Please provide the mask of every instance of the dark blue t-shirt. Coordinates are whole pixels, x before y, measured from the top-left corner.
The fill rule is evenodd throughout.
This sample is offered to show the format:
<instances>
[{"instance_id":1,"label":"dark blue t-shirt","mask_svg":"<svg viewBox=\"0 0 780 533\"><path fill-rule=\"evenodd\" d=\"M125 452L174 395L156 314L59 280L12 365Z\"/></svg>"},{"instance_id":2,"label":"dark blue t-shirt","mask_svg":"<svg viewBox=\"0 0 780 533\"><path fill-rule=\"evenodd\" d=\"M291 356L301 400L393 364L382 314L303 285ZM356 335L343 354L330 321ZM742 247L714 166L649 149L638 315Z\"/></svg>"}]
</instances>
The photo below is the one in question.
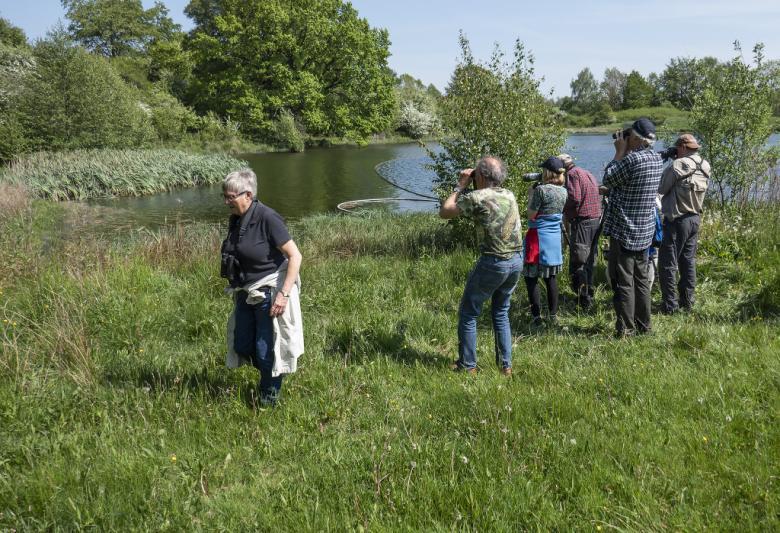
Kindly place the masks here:
<instances>
[{"instance_id":1,"label":"dark blue t-shirt","mask_svg":"<svg viewBox=\"0 0 780 533\"><path fill-rule=\"evenodd\" d=\"M256 281L276 271L285 260L285 256L278 248L292 239L282 217L274 210L256 200L243 216L239 217L234 215L230 219L228 236L225 243L228 248L232 248L239 261L246 283Z\"/></svg>"}]
</instances>

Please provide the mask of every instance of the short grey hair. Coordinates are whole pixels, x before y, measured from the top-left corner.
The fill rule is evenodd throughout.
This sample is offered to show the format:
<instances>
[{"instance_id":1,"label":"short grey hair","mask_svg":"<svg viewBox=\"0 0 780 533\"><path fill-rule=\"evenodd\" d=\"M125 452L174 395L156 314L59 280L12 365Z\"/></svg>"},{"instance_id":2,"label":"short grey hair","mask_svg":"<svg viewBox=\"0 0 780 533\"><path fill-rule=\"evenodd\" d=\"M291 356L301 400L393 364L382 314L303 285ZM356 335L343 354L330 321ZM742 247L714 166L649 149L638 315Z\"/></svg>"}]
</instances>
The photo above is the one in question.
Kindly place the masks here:
<instances>
[{"instance_id":1,"label":"short grey hair","mask_svg":"<svg viewBox=\"0 0 780 533\"><path fill-rule=\"evenodd\" d=\"M229 173L224 179L222 185L223 192L228 192L239 193L247 191L251 192L254 199L257 195L257 178L254 172L251 169L245 168L240 170Z\"/></svg>"},{"instance_id":2,"label":"short grey hair","mask_svg":"<svg viewBox=\"0 0 780 533\"><path fill-rule=\"evenodd\" d=\"M639 138L642 143L644 147L652 147L657 140L655 134L649 134L653 137L645 137L638 133L635 129L631 128L631 132L638 138Z\"/></svg>"},{"instance_id":3,"label":"short grey hair","mask_svg":"<svg viewBox=\"0 0 780 533\"><path fill-rule=\"evenodd\" d=\"M571 166L572 166L574 162L574 158L570 155L566 153L562 153L557 156L562 162L567 169Z\"/></svg>"},{"instance_id":4,"label":"short grey hair","mask_svg":"<svg viewBox=\"0 0 780 533\"><path fill-rule=\"evenodd\" d=\"M480 176L494 186L501 186L506 179L507 175L507 169L505 163L500 159L494 156L486 156L479 160L475 168L479 176Z\"/></svg>"}]
</instances>

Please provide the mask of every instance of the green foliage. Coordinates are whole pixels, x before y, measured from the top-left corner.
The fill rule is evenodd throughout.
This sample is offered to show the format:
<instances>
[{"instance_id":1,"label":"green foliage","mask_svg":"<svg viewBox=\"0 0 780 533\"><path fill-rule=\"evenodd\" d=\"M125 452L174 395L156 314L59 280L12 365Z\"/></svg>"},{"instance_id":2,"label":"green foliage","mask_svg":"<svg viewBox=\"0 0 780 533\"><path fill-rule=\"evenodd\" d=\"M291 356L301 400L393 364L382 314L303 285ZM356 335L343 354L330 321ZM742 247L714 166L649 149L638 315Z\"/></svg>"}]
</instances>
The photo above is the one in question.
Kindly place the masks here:
<instances>
[{"instance_id":1,"label":"green foliage","mask_svg":"<svg viewBox=\"0 0 780 533\"><path fill-rule=\"evenodd\" d=\"M15 110L15 105L26 78L33 69L34 61L32 54L27 47L13 47L0 43L0 163L10 160L17 154L21 153L27 149L27 140L18 114Z\"/></svg>"},{"instance_id":2,"label":"green foliage","mask_svg":"<svg viewBox=\"0 0 780 533\"><path fill-rule=\"evenodd\" d=\"M623 96L623 107L627 109L646 107L650 105L653 97L653 87L644 79L640 73L634 70L627 76Z\"/></svg>"},{"instance_id":3,"label":"green foliage","mask_svg":"<svg viewBox=\"0 0 780 533\"><path fill-rule=\"evenodd\" d=\"M227 173L248 166L243 162L223 154L195 155L173 150L80 150L56 153L40 152L19 158L3 169L0 175L0 182L24 186L33 196L60 200L121 196L138 196L183 187L219 183Z\"/></svg>"},{"instance_id":4,"label":"green foliage","mask_svg":"<svg viewBox=\"0 0 780 533\"><path fill-rule=\"evenodd\" d=\"M700 59L679 57L672 59L660 77L659 82L664 98L680 109L688 110L692 109L698 97L709 84L713 82L718 75L718 60L712 57L705 57Z\"/></svg>"},{"instance_id":5,"label":"green foliage","mask_svg":"<svg viewBox=\"0 0 780 533\"><path fill-rule=\"evenodd\" d=\"M146 100L151 116L152 124L159 140L168 144L180 142L188 132L195 131L199 124L198 116L190 109L182 105L180 101L166 91L163 87L158 85L150 93Z\"/></svg>"},{"instance_id":6,"label":"green foliage","mask_svg":"<svg viewBox=\"0 0 780 533\"><path fill-rule=\"evenodd\" d=\"M591 125L596 126L605 125L611 123L615 121L616 117L610 106L606 101L602 101L596 109L593 115L593 119Z\"/></svg>"},{"instance_id":7,"label":"green foliage","mask_svg":"<svg viewBox=\"0 0 780 533\"><path fill-rule=\"evenodd\" d=\"M440 105L443 126L448 133L441 143L442 153L432 155L440 183L446 191L455 181L460 169L472 167L480 157L490 154L501 158L507 165L509 176L505 186L517 194L525 194L525 187L519 178L520 174L534 170L543 159L557 153L564 142L562 126L557 122L552 108L539 91L539 81L534 78L533 59L527 55L522 44L518 41L515 46L513 60L507 64L501 51L497 47L487 65L478 62L473 58L467 38L461 33L460 40L462 56Z\"/></svg>"},{"instance_id":8,"label":"green foliage","mask_svg":"<svg viewBox=\"0 0 780 533\"><path fill-rule=\"evenodd\" d=\"M600 85L600 90L603 97L609 105L611 109L616 110L623 108L623 96L627 79L627 75L616 68L607 68L604 73L604 77Z\"/></svg>"},{"instance_id":9,"label":"green foliage","mask_svg":"<svg viewBox=\"0 0 780 533\"><path fill-rule=\"evenodd\" d=\"M599 89L599 85L589 68L586 67L578 73L577 77L573 79L570 85L571 91L571 109L568 111L575 111L581 113L589 113L594 111L598 106L602 97Z\"/></svg>"},{"instance_id":10,"label":"green foliage","mask_svg":"<svg viewBox=\"0 0 780 533\"><path fill-rule=\"evenodd\" d=\"M438 115L438 105L441 95L436 87L432 84L426 87L421 81L407 74L399 76L396 89L397 93L396 130L409 137L417 139L438 133L440 129Z\"/></svg>"},{"instance_id":11,"label":"green foliage","mask_svg":"<svg viewBox=\"0 0 780 533\"><path fill-rule=\"evenodd\" d=\"M25 76L25 81L11 108L23 130L30 150L55 150L80 148L125 147L138 146L150 141L154 134L148 115L139 105L139 95L124 83L105 58L90 54L78 46L73 46L61 36L55 36L48 40L38 42L34 49L35 67L34 75Z\"/></svg>"},{"instance_id":12,"label":"green foliage","mask_svg":"<svg viewBox=\"0 0 780 533\"><path fill-rule=\"evenodd\" d=\"M5 45L11 47L26 47L28 44L26 35L22 29L13 25L7 19L0 17L0 45Z\"/></svg>"},{"instance_id":13,"label":"green foliage","mask_svg":"<svg viewBox=\"0 0 780 533\"><path fill-rule=\"evenodd\" d=\"M506 380L493 369L493 337L488 316L478 324L480 374L472 377L455 375L446 369L457 353L457 308L464 280L473 264L473 253L452 243L450 231L432 216L390 217L369 220L331 216L306 219L290 228L305 257L302 300L307 349L297 373L286 378L280 408L262 411L256 404L257 371L224 369L225 322L231 306L215 267L222 232L212 226L184 226L134 236L60 242L49 238L63 206L37 202L25 214L9 218L0 230L0 409L2 437L0 483L0 530L267 530L277 528L293 531L426 531L609 530L634 531L777 530L780 495L776 489L780 360L777 316L756 313L777 272L777 209L759 210L734 231L751 233L757 255L721 261L703 253L696 311L692 314L653 317L653 335L627 340L612 340L611 291L597 286L597 312L585 316L563 301L560 330L537 334L529 332L524 289L516 289L510 319L515 332L515 376ZM706 243L721 228L704 217L700 242ZM5 275L15 261L23 267Z\"/></svg>"},{"instance_id":14,"label":"green foliage","mask_svg":"<svg viewBox=\"0 0 780 533\"><path fill-rule=\"evenodd\" d=\"M276 145L283 147L292 152L303 152L305 149L305 141L304 137L296 123L294 116L289 110L284 109L280 113L279 117L275 122L275 137Z\"/></svg>"},{"instance_id":15,"label":"green foliage","mask_svg":"<svg viewBox=\"0 0 780 533\"><path fill-rule=\"evenodd\" d=\"M192 103L199 112L212 111L241 123L245 131L257 137L272 138L275 129L274 120L283 109L289 110L310 135L331 135L365 139L371 134L388 128L394 107L393 76L387 65L389 42L387 31L372 29L350 4L340 0L303 0L291 3L279 0L192 0L185 11L195 24L186 45L192 56L194 70L189 95Z\"/></svg>"},{"instance_id":16,"label":"green foliage","mask_svg":"<svg viewBox=\"0 0 780 533\"><path fill-rule=\"evenodd\" d=\"M69 30L74 38L90 50L109 57L114 57L144 52L150 44L158 40L168 40L174 38L181 28L168 17L168 9L158 0L151 9L144 10L141 0L62 0L62 4L70 21Z\"/></svg>"},{"instance_id":17,"label":"green foliage","mask_svg":"<svg viewBox=\"0 0 780 533\"><path fill-rule=\"evenodd\" d=\"M734 59L722 66L696 100L692 113L693 129L700 135L703 142L702 155L712 164L713 172L711 178L717 186L721 205L725 204L727 194L736 202L743 205L749 200L751 192L755 192L766 182L772 163L765 146L771 131L771 87L761 66L763 59L763 45L759 44L754 48L755 65L751 65L743 60L738 42L735 46L738 54Z\"/></svg>"}]
</instances>

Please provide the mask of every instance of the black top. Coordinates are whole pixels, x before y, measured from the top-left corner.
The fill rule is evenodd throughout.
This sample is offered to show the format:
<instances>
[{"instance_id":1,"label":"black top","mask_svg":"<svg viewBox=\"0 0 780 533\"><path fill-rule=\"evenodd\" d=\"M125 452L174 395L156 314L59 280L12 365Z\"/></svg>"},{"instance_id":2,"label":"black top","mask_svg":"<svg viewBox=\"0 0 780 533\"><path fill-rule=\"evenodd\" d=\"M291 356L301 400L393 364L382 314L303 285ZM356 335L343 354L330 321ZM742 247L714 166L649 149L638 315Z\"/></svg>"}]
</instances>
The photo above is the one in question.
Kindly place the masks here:
<instances>
[{"instance_id":1,"label":"black top","mask_svg":"<svg viewBox=\"0 0 780 533\"><path fill-rule=\"evenodd\" d=\"M245 283L250 283L258 280L276 271L285 259L285 255L277 248L292 240L282 217L274 210L256 200L242 216L232 215L229 221L228 235L223 244L223 252L232 253L238 259Z\"/></svg>"}]
</instances>

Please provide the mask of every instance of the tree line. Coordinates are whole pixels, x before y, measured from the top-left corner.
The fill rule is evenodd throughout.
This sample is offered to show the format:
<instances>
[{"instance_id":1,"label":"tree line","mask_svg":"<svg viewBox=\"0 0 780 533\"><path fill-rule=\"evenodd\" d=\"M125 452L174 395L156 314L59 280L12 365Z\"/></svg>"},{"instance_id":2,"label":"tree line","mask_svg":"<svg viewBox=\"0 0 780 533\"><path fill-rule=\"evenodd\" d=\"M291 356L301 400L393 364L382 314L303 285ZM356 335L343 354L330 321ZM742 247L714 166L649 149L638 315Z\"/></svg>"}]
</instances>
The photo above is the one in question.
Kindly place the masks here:
<instances>
[{"instance_id":1,"label":"tree line","mask_svg":"<svg viewBox=\"0 0 780 533\"><path fill-rule=\"evenodd\" d=\"M407 75L397 76L387 65L390 41L387 31L371 27L348 2L340 0L299 0L293 3L280 0L191 0L184 12L195 23L188 33L172 20L162 1L145 10L140 0L62 0L67 22L53 28L46 37L31 44L22 30L0 17L0 159L7 160L23 152L80 148L129 147L163 144L249 141L300 150L311 139L335 137L361 142L378 133L424 136L437 131L436 109L439 91Z\"/></svg>"},{"instance_id":2,"label":"tree line","mask_svg":"<svg viewBox=\"0 0 780 533\"><path fill-rule=\"evenodd\" d=\"M582 69L570 83L570 95L558 99L555 103L563 112L575 115L592 115L592 126L613 122L613 111L664 106L671 106L683 111L693 110L699 97L703 94L706 88L718 84L724 75L729 75L731 61L720 61L712 56L701 57L672 57L661 74L651 72L645 77L636 70L626 73L615 67L606 68L601 79L597 79L589 67ZM780 60L764 61L762 55L762 62L756 66L760 77L764 78L769 88L770 105L775 116L780 116Z\"/></svg>"}]
</instances>

